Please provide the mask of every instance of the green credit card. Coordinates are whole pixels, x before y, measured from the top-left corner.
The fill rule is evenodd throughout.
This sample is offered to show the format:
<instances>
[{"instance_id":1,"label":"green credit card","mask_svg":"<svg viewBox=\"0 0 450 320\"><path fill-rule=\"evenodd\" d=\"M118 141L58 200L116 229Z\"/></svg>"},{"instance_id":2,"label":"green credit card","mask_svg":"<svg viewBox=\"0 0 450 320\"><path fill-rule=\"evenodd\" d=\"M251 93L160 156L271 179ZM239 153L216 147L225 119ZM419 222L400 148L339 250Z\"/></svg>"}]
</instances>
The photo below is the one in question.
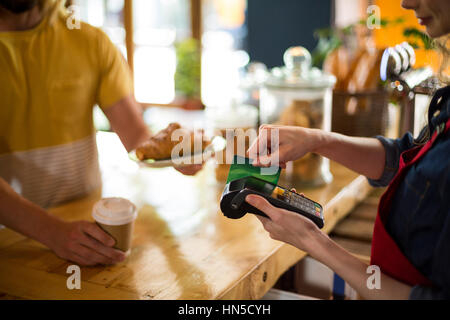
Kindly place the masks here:
<instances>
[{"instance_id":1,"label":"green credit card","mask_svg":"<svg viewBox=\"0 0 450 320\"><path fill-rule=\"evenodd\" d=\"M274 166L265 168L261 167L256 167L252 165L252 159L242 157L235 155L228 174L227 183L244 177L253 176L268 182L276 185L279 179L281 171L281 167Z\"/></svg>"}]
</instances>

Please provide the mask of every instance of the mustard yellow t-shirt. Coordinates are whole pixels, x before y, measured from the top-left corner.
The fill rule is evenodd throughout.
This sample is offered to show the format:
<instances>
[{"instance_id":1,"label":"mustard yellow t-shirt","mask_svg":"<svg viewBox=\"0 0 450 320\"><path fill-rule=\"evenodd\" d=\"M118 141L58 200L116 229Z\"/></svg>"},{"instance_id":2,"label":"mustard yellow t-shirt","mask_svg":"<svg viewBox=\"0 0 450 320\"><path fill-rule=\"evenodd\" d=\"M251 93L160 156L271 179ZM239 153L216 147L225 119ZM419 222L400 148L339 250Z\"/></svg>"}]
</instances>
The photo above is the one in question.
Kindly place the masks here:
<instances>
[{"instance_id":1,"label":"mustard yellow t-shirt","mask_svg":"<svg viewBox=\"0 0 450 320\"><path fill-rule=\"evenodd\" d=\"M92 111L96 103L103 109L107 108L133 92L132 80L128 65L119 51L103 31L86 23L81 23L80 29L69 29L66 24L66 18L57 8L53 8L35 28L26 31L0 32L0 176L14 186L16 190L33 201L43 206L49 206L86 192L98 185L98 169Z\"/></svg>"},{"instance_id":2,"label":"mustard yellow t-shirt","mask_svg":"<svg viewBox=\"0 0 450 320\"><path fill-rule=\"evenodd\" d=\"M62 144L80 139L93 133L92 107L97 103L103 109L110 106L124 97L132 93L132 84L128 65L118 50L102 30L82 22L79 29L68 29L64 17L60 15L53 23L49 24L47 15L38 26L31 30L0 33L0 154Z\"/></svg>"}]
</instances>

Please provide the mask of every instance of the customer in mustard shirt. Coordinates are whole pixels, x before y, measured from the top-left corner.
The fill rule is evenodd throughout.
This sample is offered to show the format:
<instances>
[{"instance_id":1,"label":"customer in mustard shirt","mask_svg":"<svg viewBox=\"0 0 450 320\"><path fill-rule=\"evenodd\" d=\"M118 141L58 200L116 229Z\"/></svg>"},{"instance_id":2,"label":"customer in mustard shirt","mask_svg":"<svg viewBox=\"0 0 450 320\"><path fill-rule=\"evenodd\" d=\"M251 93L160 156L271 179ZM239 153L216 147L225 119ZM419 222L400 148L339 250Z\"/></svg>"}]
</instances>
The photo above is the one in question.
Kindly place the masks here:
<instances>
[{"instance_id":1,"label":"customer in mustard shirt","mask_svg":"<svg viewBox=\"0 0 450 320\"><path fill-rule=\"evenodd\" d=\"M46 245L61 257L83 265L110 264L124 260L124 253L112 248L114 240L96 225L87 221L65 222L51 215L43 209L83 195L101 186L92 113L93 105L98 104L110 121L112 129L117 133L126 149L131 150L149 138L150 134L142 119L140 108L134 99L132 81L127 63L106 35L99 29L82 22L79 29L69 29L66 24L67 17L61 0L0 0L0 223ZM199 166L186 169L184 173L194 174Z\"/></svg>"}]
</instances>

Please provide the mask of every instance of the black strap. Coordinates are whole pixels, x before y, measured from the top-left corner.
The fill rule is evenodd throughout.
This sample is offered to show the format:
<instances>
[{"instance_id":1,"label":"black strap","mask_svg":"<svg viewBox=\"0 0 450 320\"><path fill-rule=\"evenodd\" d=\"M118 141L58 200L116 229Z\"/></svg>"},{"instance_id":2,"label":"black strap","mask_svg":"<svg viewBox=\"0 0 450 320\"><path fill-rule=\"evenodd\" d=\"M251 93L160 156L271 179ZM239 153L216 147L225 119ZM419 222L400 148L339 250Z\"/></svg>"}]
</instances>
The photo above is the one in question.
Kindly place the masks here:
<instances>
[{"instance_id":1,"label":"black strap","mask_svg":"<svg viewBox=\"0 0 450 320\"><path fill-rule=\"evenodd\" d=\"M433 116L437 110L441 110L443 106L447 106L445 105L449 102L450 92L450 86L447 86L438 90L437 90L432 99L429 107L428 114L428 119L430 124L432 122Z\"/></svg>"},{"instance_id":2,"label":"black strap","mask_svg":"<svg viewBox=\"0 0 450 320\"><path fill-rule=\"evenodd\" d=\"M421 130L418 136L413 142L418 145L422 145L426 143L431 137L436 127L440 124L446 122L450 115L449 113L450 107L444 110L443 111L443 107L450 103L450 86L445 87L437 90L433 96L429 106L428 113L428 122L426 126ZM441 111L437 117L433 117L433 116L437 110Z\"/></svg>"}]
</instances>

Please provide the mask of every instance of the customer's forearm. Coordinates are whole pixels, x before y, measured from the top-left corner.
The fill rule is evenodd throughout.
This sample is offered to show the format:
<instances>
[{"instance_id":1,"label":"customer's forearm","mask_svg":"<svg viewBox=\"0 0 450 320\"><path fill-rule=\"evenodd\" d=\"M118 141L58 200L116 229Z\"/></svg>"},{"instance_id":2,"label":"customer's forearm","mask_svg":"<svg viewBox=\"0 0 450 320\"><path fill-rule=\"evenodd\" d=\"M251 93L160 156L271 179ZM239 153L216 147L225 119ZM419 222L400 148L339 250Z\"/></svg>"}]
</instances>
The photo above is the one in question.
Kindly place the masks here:
<instances>
[{"instance_id":1,"label":"customer's forearm","mask_svg":"<svg viewBox=\"0 0 450 320\"><path fill-rule=\"evenodd\" d=\"M328 132L317 130L315 134L316 134L318 141L318 147L313 151L325 157L342 164L352 170L372 179L379 179L384 171L385 163L385 151L383 146L380 141L374 138L351 137L336 133Z\"/></svg>"},{"instance_id":2,"label":"customer's forearm","mask_svg":"<svg viewBox=\"0 0 450 320\"><path fill-rule=\"evenodd\" d=\"M309 251L312 257L326 265L341 277L365 299L387 299L391 300L408 299L411 287L380 272L379 288L369 288L367 282L372 273L367 273L367 265L331 240L326 234L321 233L315 238L314 247Z\"/></svg>"},{"instance_id":3,"label":"customer's forearm","mask_svg":"<svg viewBox=\"0 0 450 320\"><path fill-rule=\"evenodd\" d=\"M105 109L104 111L111 124L113 131L117 133L127 151L130 151L136 148L150 138L151 134L142 117L142 109L141 105L137 103L132 95L131 95L122 99L113 105Z\"/></svg>"},{"instance_id":4,"label":"customer's forearm","mask_svg":"<svg viewBox=\"0 0 450 320\"><path fill-rule=\"evenodd\" d=\"M11 229L21 233L28 237L32 238L46 245L49 243L49 236L60 221L59 219L49 214L43 209L17 194L9 185L7 182L0 178L0 223Z\"/></svg>"}]
</instances>

